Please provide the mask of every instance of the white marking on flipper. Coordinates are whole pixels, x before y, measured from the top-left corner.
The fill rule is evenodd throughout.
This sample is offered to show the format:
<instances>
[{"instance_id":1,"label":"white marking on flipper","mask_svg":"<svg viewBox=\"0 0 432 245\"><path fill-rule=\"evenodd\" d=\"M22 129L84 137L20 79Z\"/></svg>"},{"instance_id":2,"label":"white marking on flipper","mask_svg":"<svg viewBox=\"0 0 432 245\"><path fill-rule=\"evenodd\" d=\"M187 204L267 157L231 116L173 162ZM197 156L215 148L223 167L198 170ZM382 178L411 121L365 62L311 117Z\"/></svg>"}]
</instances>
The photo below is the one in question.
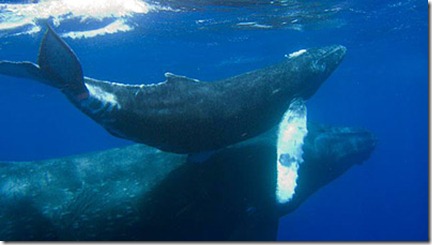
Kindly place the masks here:
<instances>
[{"instance_id":1,"label":"white marking on flipper","mask_svg":"<svg viewBox=\"0 0 432 245\"><path fill-rule=\"evenodd\" d=\"M282 120L279 125L277 144L277 181L276 196L278 203L284 204L291 200L295 193L295 189L297 185L298 171L300 165L303 161L303 150L302 148L305 136L307 135L307 110L304 101L301 99L294 99L291 103L288 109L285 113Z\"/></svg>"}]
</instances>

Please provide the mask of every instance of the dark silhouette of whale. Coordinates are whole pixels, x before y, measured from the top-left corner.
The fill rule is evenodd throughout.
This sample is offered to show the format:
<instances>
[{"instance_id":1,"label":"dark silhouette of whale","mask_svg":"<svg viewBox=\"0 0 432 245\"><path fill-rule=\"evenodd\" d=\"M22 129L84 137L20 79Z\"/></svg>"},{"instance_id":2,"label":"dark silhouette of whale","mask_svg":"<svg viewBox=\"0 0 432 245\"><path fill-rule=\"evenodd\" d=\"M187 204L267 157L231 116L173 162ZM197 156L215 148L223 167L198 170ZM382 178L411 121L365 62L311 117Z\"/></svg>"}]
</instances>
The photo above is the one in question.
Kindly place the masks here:
<instances>
[{"instance_id":1,"label":"dark silhouette of whale","mask_svg":"<svg viewBox=\"0 0 432 245\"><path fill-rule=\"evenodd\" d=\"M275 198L276 180L276 166L271 163L277 160L273 134L222 149L200 164L187 164L186 156L159 151L150 147L138 144L123 148L56 159L32 162L0 162L0 241L41 241L50 240L73 241L118 240L122 241L145 240L167 240L171 241L192 240L212 241L217 240L277 240L278 218L293 211L317 190L340 176L354 165L362 163L368 158L375 146L375 137L367 130L342 127L332 127L309 124L303 147L305 160L300 166L298 183L293 200L284 204L277 203Z\"/></svg>"},{"instance_id":2,"label":"dark silhouette of whale","mask_svg":"<svg viewBox=\"0 0 432 245\"><path fill-rule=\"evenodd\" d=\"M40 46L38 63L0 61L0 74L29 78L37 80L60 89L74 105L106 129L113 135L158 148L164 151L179 153L191 153L219 149L254 137L277 125L293 99L307 99L314 94L319 87L339 64L345 55L346 48L339 45L303 50L293 53L281 63L215 82L204 82L182 76L166 73L166 81L157 84L145 85L129 85L92 79L84 76L79 60L68 46L49 26Z\"/></svg>"}]
</instances>

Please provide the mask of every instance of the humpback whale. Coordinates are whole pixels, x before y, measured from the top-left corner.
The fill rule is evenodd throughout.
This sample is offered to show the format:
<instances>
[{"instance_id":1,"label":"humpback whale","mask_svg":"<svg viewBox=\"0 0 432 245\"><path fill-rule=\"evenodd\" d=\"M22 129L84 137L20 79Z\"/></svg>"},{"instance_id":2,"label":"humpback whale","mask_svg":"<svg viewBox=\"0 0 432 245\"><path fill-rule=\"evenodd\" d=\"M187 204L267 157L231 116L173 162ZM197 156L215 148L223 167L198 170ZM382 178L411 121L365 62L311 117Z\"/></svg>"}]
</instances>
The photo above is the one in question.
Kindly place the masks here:
<instances>
[{"instance_id":1,"label":"humpback whale","mask_svg":"<svg viewBox=\"0 0 432 245\"><path fill-rule=\"evenodd\" d=\"M31 62L22 62L0 61L0 74L34 79L60 89L75 106L106 129L112 135L148 145L168 152L181 153L190 153L214 150L252 138L265 132L277 125L293 100L305 100L311 97L342 61L347 49L339 45L317 48L304 49L293 53L280 63L218 81L208 82L168 73L165 74L166 80L158 84L142 85L125 84L98 80L84 76L80 62L72 50L49 26L41 42L37 65Z\"/></svg>"},{"instance_id":2,"label":"humpback whale","mask_svg":"<svg viewBox=\"0 0 432 245\"><path fill-rule=\"evenodd\" d=\"M309 123L303 147L305 159L300 168L297 191L290 202L281 205L275 201L276 179L276 166L268 163L277 160L274 135L268 135L222 149L200 164L189 164L185 161L188 156L163 152L141 144L99 152L34 162L0 162L0 241L44 241L48 240L81 241L116 240L120 241L147 240L189 241L196 240L212 241L219 240L276 240L279 218L294 211L314 193L340 176L353 166L365 162L375 147L375 136L364 129L325 126Z\"/></svg>"}]
</instances>

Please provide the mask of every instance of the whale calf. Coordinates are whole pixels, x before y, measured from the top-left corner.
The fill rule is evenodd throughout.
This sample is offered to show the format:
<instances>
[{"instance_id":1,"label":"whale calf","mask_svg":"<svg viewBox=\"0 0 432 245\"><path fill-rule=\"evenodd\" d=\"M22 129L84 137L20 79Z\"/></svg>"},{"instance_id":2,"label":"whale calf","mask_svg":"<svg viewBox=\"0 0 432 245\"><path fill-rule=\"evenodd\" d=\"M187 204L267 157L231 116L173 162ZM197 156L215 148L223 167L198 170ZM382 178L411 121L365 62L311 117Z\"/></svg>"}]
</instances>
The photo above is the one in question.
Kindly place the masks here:
<instances>
[{"instance_id":1,"label":"whale calf","mask_svg":"<svg viewBox=\"0 0 432 245\"><path fill-rule=\"evenodd\" d=\"M49 26L41 43L37 65L31 62L22 62L0 61L0 74L34 79L60 89L74 105L113 135L157 148L165 151L177 153L190 153L214 150L252 138L272 128L278 124L294 99L309 99L341 62L346 52L346 48L339 45L301 50L293 53L280 63L218 81L208 82L168 73L164 74L167 80L157 84L143 85L131 85L98 80L84 76L80 62L72 50Z\"/></svg>"},{"instance_id":2,"label":"whale calf","mask_svg":"<svg viewBox=\"0 0 432 245\"><path fill-rule=\"evenodd\" d=\"M376 143L374 135L363 129L309 124L303 147L305 161L300 165L297 188L292 200L282 205L276 202L276 166L268 162L275 162L277 157L274 136L264 137L222 149L200 164L188 164L186 155L168 153L140 144L104 151L62 158L31 162L0 162L0 241L44 241L49 240L72 241L92 241L111 240L124 241L151 240L186 241L199 240L203 241L240 240L276 240L279 218L292 212L318 190L343 174L354 165L363 163L370 155ZM290 234L288 230L282 232Z\"/></svg>"}]
</instances>

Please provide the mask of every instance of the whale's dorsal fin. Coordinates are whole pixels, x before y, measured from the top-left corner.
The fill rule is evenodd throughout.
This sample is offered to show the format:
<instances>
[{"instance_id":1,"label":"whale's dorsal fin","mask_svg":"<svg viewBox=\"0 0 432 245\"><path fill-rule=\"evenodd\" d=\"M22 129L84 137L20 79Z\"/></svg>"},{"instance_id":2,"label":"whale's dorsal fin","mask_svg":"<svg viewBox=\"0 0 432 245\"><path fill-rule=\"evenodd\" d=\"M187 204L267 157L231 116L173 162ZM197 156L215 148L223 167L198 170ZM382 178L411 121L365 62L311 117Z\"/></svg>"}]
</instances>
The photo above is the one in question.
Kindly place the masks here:
<instances>
[{"instance_id":1,"label":"whale's dorsal fin","mask_svg":"<svg viewBox=\"0 0 432 245\"><path fill-rule=\"evenodd\" d=\"M38 60L38 64L41 71L52 83L52 85L61 89L67 94L76 95L87 93L87 89L84 84L83 74L80 62L70 47L48 26L48 29L42 41L39 52Z\"/></svg>"},{"instance_id":2,"label":"whale's dorsal fin","mask_svg":"<svg viewBox=\"0 0 432 245\"><path fill-rule=\"evenodd\" d=\"M176 75L168 72L164 74L167 80L167 83L185 82L191 82L195 83L200 82L199 80L195 79L189 78L185 76Z\"/></svg>"}]
</instances>

